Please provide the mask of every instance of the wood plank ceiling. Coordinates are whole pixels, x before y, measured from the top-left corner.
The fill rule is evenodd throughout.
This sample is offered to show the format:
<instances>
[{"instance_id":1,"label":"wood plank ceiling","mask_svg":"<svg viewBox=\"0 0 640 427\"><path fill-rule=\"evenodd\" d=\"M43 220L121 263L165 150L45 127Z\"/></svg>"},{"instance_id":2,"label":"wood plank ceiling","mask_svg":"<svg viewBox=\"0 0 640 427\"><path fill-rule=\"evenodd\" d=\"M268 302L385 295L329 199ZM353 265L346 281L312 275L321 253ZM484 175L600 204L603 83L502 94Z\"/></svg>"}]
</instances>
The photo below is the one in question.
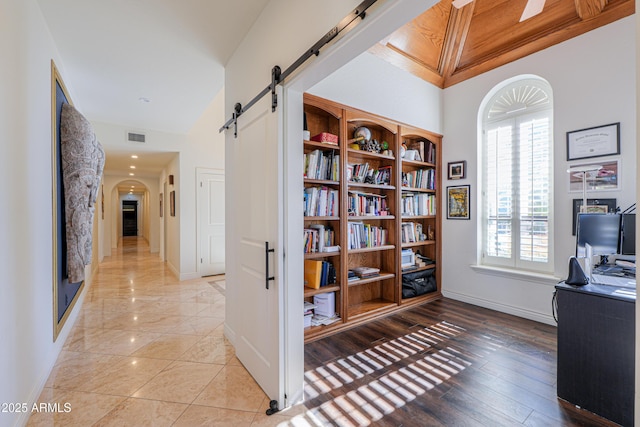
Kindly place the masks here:
<instances>
[{"instance_id":1,"label":"wood plank ceiling","mask_svg":"<svg viewBox=\"0 0 640 427\"><path fill-rule=\"evenodd\" d=\"M441 88L445 88L574 37L633 14L635 10L635 0L547 0L541 13L523 22L519 21L528 0L475 0L459 9L452 6L452 0L443 0L368 50L379 57Z\"/></svg>"}]
</instances>

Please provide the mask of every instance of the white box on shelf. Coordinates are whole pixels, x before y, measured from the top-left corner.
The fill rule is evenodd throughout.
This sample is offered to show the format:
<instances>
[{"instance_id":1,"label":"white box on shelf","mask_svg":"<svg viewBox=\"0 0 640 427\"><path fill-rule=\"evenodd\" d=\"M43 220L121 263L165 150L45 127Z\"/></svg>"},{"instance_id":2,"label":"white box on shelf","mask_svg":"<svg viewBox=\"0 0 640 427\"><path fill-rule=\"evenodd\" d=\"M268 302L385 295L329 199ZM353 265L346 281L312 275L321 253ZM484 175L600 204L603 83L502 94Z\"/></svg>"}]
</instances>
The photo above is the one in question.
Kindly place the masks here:
<instances>
[{"instance_id":1,"label":"white box on shelf","mask_svg":"<svg viewBox=\"0 0 640 427\"><path fill-rule=\"evenodd\" d=\"M311 321L314 313L304 314L304 328L307 328L311 326Z\"/></svg>"},{"instance_id":2,"label":"white box on shelf","mask_svg":"<svg viewBox=\"0 0 640 427\"><path fill-rule=\"evenodd\" d=\"M316 307L314 311L316 315L322 316L331 317L335 314L335 292L329 292L327 293L318 294L314 296L314 304Z\"/></svg>"}]
</instances>

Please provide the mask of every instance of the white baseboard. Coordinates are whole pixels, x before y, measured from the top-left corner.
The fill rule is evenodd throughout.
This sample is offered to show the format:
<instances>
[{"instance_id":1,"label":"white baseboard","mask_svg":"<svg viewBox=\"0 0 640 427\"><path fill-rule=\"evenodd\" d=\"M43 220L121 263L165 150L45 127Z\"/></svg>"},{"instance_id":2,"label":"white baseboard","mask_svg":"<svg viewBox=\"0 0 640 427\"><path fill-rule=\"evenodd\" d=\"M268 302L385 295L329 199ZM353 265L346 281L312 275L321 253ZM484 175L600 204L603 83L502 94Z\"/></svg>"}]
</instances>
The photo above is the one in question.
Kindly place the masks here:
<instances>
[{"instance_id":1,"label":"white baseboard","mask_svg":"<svg viewBox=\"0 0 640 427\"><path fill-rule=\"evenodd\" d=\"M231 343L235 348L236 338L236 334L234 330L229 327L227 322L225 320L224 327L224 332L225 336Z\"/></svg>"},{"instance_id":2,"label":"white baseboard","mask_svg":"<svg viewBox=\"0 0 640 427\"><path fill-rule=\"evenodd\" d=\"M465 294L443 290L443 296L452 299L493 310L509 314L531 320L550 325L557 326L557 325L552 315L510 305L498 303L494 301L488 300ZM552 304L550 300L548 304Z\"/></svg>"},{"instance_id":3,"label":"white baseboard","mask_svg":"<svg viewBox=\"0 0 640 427\"><path fill-rule=\"evenodd\" d=\"M197 279L201 277L197 272L193 272L191 273L183 273L178 276L180 279L180 281L188 280Z\"/></svg>"}]
</instances>

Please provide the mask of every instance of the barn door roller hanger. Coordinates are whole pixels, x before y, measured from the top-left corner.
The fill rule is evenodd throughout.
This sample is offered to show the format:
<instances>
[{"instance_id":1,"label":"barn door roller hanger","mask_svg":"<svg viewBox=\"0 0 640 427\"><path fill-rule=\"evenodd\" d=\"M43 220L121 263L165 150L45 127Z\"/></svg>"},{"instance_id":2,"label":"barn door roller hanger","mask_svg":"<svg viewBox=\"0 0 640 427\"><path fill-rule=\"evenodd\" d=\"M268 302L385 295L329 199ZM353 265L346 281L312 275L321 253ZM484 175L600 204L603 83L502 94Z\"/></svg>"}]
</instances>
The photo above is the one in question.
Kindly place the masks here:
<instances>
[{"instance_id":1,"label":"barn door roller hanger","mask_svg":"<svg viewBox=\"0 0 640 427\"><path fill-rule=\"evenodd\" d=\"M268 93L271 92L272 102L272 112L276 110L277 106L277 101L276 86L281 83L298 68L312 56L319 56L320 50L340 33L349 31L353 28L352 24L359 19L364 19L366 15L366 10L378 0L365 0L360 4L317 42L284 71L278 66L274 67L271 72L271 83L243 107L240 103L236 103L231 117L219 130L220 133L234 126L234 136L237 137L237 119Z\"/></svg>"}]
</instances>

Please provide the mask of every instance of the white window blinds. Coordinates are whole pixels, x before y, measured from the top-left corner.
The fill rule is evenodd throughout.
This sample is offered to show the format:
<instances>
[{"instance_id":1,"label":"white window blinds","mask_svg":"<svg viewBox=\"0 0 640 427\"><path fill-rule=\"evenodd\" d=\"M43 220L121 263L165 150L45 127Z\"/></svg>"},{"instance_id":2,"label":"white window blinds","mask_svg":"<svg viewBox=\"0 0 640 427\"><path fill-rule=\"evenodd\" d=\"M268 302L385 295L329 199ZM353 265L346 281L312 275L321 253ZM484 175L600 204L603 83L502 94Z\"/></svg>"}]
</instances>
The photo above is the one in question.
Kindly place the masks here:
<instances>
[{"instance_id":1,"label":"white window blinds","mask_svg":"<svg viewBox=\"0 0 640 427\"><path fill-rule=\"evenodd\" d=\"M552 229L550 221L552 209L552 108L549 90L543 91L537 86L532 90L531 80L513 84L497 94L487 106L484 123L482 183L483 211L481 227L483 231L482 254L481 264L503 266L545 272L552 271Z\"/></svg>"}]
</instances>

